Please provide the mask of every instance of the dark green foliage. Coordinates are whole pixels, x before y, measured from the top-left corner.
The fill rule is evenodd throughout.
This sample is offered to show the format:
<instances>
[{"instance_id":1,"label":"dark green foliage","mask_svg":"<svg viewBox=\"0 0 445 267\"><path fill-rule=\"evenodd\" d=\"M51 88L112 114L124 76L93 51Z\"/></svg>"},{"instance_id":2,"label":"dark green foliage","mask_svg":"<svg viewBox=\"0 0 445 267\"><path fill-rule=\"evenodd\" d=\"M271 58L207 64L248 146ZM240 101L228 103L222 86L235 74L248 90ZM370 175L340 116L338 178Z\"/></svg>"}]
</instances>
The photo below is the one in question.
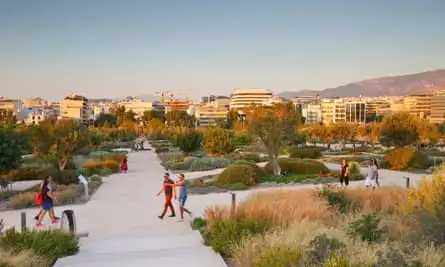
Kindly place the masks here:
<instances>
[{"instance_id":1,"label":"dark green foliage","mask_svg":"<svg viewBox=\"0 0 445 267\"><path fill-rule=\"evenodd\" d=\"M20 167L22 146L20 142L21 141L17 133L16 133L10 129L4 128L0 128L0 173L6 173L10 171L19 167Z\"/></svg>"},{"instance_id":2,"label":"dark green foliage","mask_svg":"<svg viewBox=\"0 0 445 267\"><path fill-rule=\"evenodd\" d=\"M380 143L385 146L388 147L394 146L397 147L405 147L405 146L414 144L418 138L418 133L409 129L401 128L386 128L382 130L381 134Z\"/></svg>"},{"instance_id":3,"label":"dark green foliage","mask_svg":"<svg viewBox=\"0 0 445 267\"><path fill-rule=\"evenodd\" d=\"M212 247L215 251L219 253L224 257L229 257L231 254L230 248L231 248L230 244L235 244L239 242L244 238L249 236L253 234L262 233L266 230L268 225L264 222L260 221L253 221L245 219L241 219L239 220L221 221L217 221L213 223L211 229L208 229L204 234L205 244Z\"/></svg>"},{"instance_id":4,"label":"dark green foliage","mask_svg":"<svg viewBox=\"0 0 445 267\"><path fill-rule=\"evenodd\" d=\"M237 160L231 164L244 164L250 166L254 171L256 175L255 176L255 183L258 183L260 178L265 175L265 174L264 170L255 163L251 162L247 160Z\"/></svg>"},{"instance_id":5,"label":"dark green foliage","mask_svg":"<svg viewBox=\"0 0 445 267\"><path fill-rule=\"evenodd\" d=\"M79 249L78 239L73 234L60 230L27 230L20 232L13 229L6 230L0 239L0 247L6 250L10 250L16 252L27 250L30 250L41 256L48 258L52 261L54 261L59 258L76 254Z\"/></svg>"},{"instance_id":6,"label":"dark green foliage","mask_svg":"<svg viewBox=\"0 0 445 267\"><path fill-rule=\"evenodd\" d=\"M278 163L280 167L282 172L288 173L299 174L310 174L329 173L329 169L321 162L315 160L303 159L297 159L279 158ZM268 173L273 173L272 167L269 162L263 169Z\"/></svg>"},{"instance_id":7,"label":"dark green foliage","mask_svg":"<svg viewBox=\"0 0 445 267\"><path fill-rule=\"evenodd\" d=\"M318 234L314 239L310 241L308 248L307 255L309 263L315 266L320 266L338 252L346 248L346 245L342 243L338 240L330 237L323 233L324 234Z\"/></svg>"},{"instance_id":8,"label":"dark green foliage","mask_svg":"<svg viewBox=\"0 0 445 267\"><path fill-rule=\"evenodd\" d=\"M117 117L113 114L107 113L103 113L98 116L99 117L95 120L94 125L97 127L102 127L105 125L110 126L108 127L113 127L117 126Z\"/></svg>"},{"instance_id":9,"label":"dark green foliage","mask_svg":"<svg viewBox=\"0 0 445 267\"><path fill-rule=\"evenodd\" d=\"M325 198L328 202L329 206L336 209L341 213L345 213L358 210L360 207L360 203L351 199L346 196L344 192L340 190L324 189L319 192L321 198L322 197Z\"/></svg>"},{"instance_id":10,"label":"dark green foliage","mask_svg":"<svg viewBox=\"0 0 445 267\"><path fill-rule=\"evenodd\" d=\"M217 176L216 182L220 185L227 185L231 184L240 183L250 186L256 184L257 181L259 181L259 178L254 170L250 165L244 164L231 164L229 167L225 168L223 172Z\"/></svg>"},{"instance_id":11,"label":"dark green foliage","mask_svg":"<svg viewBox=\"0 0 445 267\"><path fill-rule=\"evenodd\" d=\"M421 261L412 259L412 257L409 249L403 249L391 248L387 251L381 251L377 252L377 263L373 264L372 267L427 267L427 265L423 264Z\"/></svg>"},{"instance_id":12,"label":"dark green foliage","mask_svg":"<svg viewBox=\"0 0 445 267\"><path fill-rule=\"evenodd\" d=\"M204 230L207 226L207 221L204 219L200 217L198 217L194 219L192 223L192 229L195 230Z\"/></svg>"},{"instance_id":13,"label":"dark green foliage","mask_svg":"<svg viewBox=\"0 0 445 267\"><path fill-rule=\"evenodd\" d=\"M308 147L304 148L292 148L290 151L290 158L303 158L316 159L321 157L322 155L321 153L322 149L318 148L313 148Z\"/></svg>"},{"instance_id":14,"label":"dark green foliage","mask_svg":"<svg viewBox=\"0 0 445 267\"><path fill-rule=\"evenodd\" d=\"M246 146L252 143L253 139L252 136L251 136L247 134L240 134L242 135L238 135L234 136L233 143L234 145L238 147L242 146Z\"/></svg>"},{"instance_id":15,"label":"dark green foliage","mask_svg":"<svg viewBox=\"0 0 445 267\"><path fill-rule=\"evenodd\" d=\"M188 153L193 152L197 150L201 147L202 139L203 141L203 136L199 131L192 129L191 129L184 132L179 133L175 136L174 140L172 140L174 144L180 148L183 152Z\"/></svg>"},{"instance_id":16,"label":"dark green foliage","mask_svg":"<svg viewBox=\"0 0 445 267\"><path fill-rule=\"evenodd\" d=\"M419 151L415 151L409 163L409 167L411 168L420 169L427 169L429 166L430 168L430 162L427 155L424 153Z\"/></svg>"},{"instance_id":17,"label":"dark green foliage","mask_svg":"<svg viewBox=\"0 0 445 267\"><path fill-rule=\"evenodd\" d=\"M445 195L435 207L435 209L433 212L424 210L418 210L415 215L417 224L416 231L411 235L416 243L419 239L420 240L440 246L441 245L445 245Z\"/></svg>"},{"instance_id":18,"label":"dark green foliage","mask_svg":"<svg viewBox=\"0 0 445 267\"><path fill-rule=\"evenodd\" d=\"M381 218L376 213L364 214L361 218L354 221L349 224L349 234L354 237L359 237L363 241L370 243L378 242L381 238L383 231L380 227L380 222Z\"/></svg>"}]
</instances>

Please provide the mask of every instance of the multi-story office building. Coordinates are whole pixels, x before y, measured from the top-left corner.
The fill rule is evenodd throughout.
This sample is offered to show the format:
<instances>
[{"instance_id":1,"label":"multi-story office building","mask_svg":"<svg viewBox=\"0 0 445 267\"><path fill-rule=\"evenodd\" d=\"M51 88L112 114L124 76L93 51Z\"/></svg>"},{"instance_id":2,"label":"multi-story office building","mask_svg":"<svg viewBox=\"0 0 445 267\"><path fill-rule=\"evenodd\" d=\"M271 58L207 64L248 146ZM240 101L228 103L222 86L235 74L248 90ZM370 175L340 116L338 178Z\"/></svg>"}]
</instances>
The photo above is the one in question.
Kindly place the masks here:
<instances>
[{"instance_id":1,"label":"multi-story office building","mask_svg":"<svg viewBox=\"0 0 445 267\"><path fill-rule=\"evenodd\" d=\"M21 123L24 119L22 101L20 100L15 100L3 98L0 97L0 109L11 111L16 118L17 123Z\"/></svg>"},{"instance_id":2,"label":"multi-story office building","mask_svg":"<svg viewBox=\"0 0 445 267\"><path fill-rule=\"evenodd\" d=\"M346 122L355 123L365 123L366 121L366 103L364 102L356 101L352 101L350 102L346 102L344 103L345 109L345 120Z\"/></svg>"},{"instance_id":3,"label":"multi-story office building","mask_svg":"<svg viewBox=\"0 0 445 267\"><path fill-rule=\"evenodd\" d=\"M196 118L197 124L198 126L202 126L215 125L218 121L222 121L226 120L228 111L228 109L224 107L217 108L219 107L200 106L202 107L195 107L194 114Z\"/></svg>"},{"instance_id":4,"label":"multi-story office building","mask_svg":"<svg viewBox=\"0 0 445 267\"><path fill-rule=\"evenodd\" d=\"M331 99L323 99L321 103L322 113L322 122L326 124L342 122L359 123L364 123L366 120L366 102L359 100Z\"/></svg>"},{"instance_id":5,"label":"multi-story office building","mask_svg":"<svg viewBox=\"0 0 445 267\"><path fill-rule=\"evenodd\" d=\"M383 115L381 114L390 108L390 102L387 100L375 98L374 99L370 98L365 100L366 102L366 115L369 116L376 116Z\"/></svg>"},{"instance_id":6,"label":"multi-story office building","mask_svg":"<svg viewBox=\"0 0 445 267\"><path fill-rule=\"evenodd\" d=\"M60 106L60 114L61 118L66 118L73 119L81 121L86 124L88 124L90 120L90 114L88 104L88 99L83 96L73 94L66 97L61 101Z\"/></svg>"},{"instance_id":7,"label":"multi-story office building","mask_svg":"<svg viewBox=\"0 0 445 267\"><path fill-rule=\"evenodd\" d=\"M230 102L230 109L243 109L252 105L257 105L262 106L268 102L273 96L272 92L266 89L236 89L231 93Z\"/></svg>"},{"instance_id":8,"label":"multi-story office building","mask_svg":"<svg viewBox=\"0 0 445 267\"><path fill-rule=\"evenodd\" d=\"M131 111L130 110L134 112L137 118L141 117L145 111L149 111L153 109L153 102L140 99L136 98L129 98L128 100L122 101L117 104L120 106L124 106L127 111Z\"/></svg>"},{"instance_id":9,"label":"multi-story office building","mask_svg":"<svg viewBox=\"0 0 445 267\"><path fill-rule=\"evenodd\" d=\"M91 115L93 120L97 119L101 114L111 114L115 106L114 103L106 103L100 102L102 103L97 103L90 105Z\"/></svg>"},{"instance_id":10,"label":"multi-story office building","mask_svg":"<svg viewBox=\"0 0 445 267\"><path fill-rule=\"evenodd\" d=\"M445 122L445 90L443 91L439 91L434 94L431 98L431 105L430 122L433 123L441 123Z\"/></svg>"},{"instance_id":11,"label":"multi-story office building","mask_svg":"<svg viewBox=\"0 0 445 267\"><path fill-rule=\"evenodd\" d=\"M189 100L185 100L174 99L166 101L164 103L160 103L164 108L164 110L166 113L177 110L178 111L187 111L191 105L191 103Z\"/></svg>"},{"instance_id":12,"label":"multi-story office building","mask_svg":"<svg viewBox=\"0 0 445 267\"><path fill-rule=\"evenodd\" d=\"M432 94L424 94L420 95L412 95L406 96L403 100L403 102L407 111L412 115L417 117L429 119L431 112L431 106Z\"/></svg>"}]
</instances>

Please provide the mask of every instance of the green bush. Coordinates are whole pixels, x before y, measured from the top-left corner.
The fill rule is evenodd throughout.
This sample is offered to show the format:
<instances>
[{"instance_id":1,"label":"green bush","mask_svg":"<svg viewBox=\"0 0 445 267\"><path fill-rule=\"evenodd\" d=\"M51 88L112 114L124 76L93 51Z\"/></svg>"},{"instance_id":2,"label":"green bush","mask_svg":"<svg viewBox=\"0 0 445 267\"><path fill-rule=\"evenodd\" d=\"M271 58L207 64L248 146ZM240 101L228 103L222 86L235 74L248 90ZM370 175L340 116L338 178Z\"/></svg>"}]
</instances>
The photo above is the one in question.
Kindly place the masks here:
<instances>
[{"instance_id":1,"label":"green bush","mask_svg":"<svg viewBox=\"0 0 445 267\"><path fill-rule=\"evenodd\" d=\"M243 183L235 183L233 184L229 184L227 187L228 190L236 191L239 190L247 190L249 187Z\"/></svg>"},{"instance_id":2,"label":"green bush","mask_svg":"<svg viewBox=\"0 0 445 267\"><path fill-rule=\"evenodd\" d=\"M360 208L360 204L359 202L349 198L346 195L342 190L336 190L325 188L319 192L320 197L325 198L328 202L329 206L338 210L339 212L344 214L349 212L358 210Z\"/></svg>"},{"instance_id":3,"label":"green bush","mask_svg":"<svg viewBox=\"0 0 445 267\"><path fill-rule=\"evenodd\" d=\"M82 168L78 169L77 173L78 175L82 175L86 177L90 177L93 173L93 170L88 168Z\"/></svg>"},{"instance_id":4,"label":"green bush","mask_svg":"<svg viewBox=\"0 0 445 267\"><path fill-rule=\"evenodd\" d=\"M381 218L375 213L365 214L360 218L354 221L349 224L349 234L354 237L359 237L363 241L370 243L378 242L381 238L383 231L380 227L380 222Z\"/></svg>"},{"instance_id":5,"label":"green bush","mask_svg":"<svg viewBox=\"0 0 445 267\"><path fill-rule=\"evenodd\" d=\"M238 183L242 183L248 186L254 185L259 179L256 175L255 171L251 166L244 164L233 164L228 167L224 169L222 173L218 175L216 182L221 185L226 185Z\"/></svg>"},{"instance_id":6,"label":"green bush","mask_svg":"<svg viewBox=\"0 0 445 267\"><path fill-rule=\"evenodd\" d=\"M201 142L202 144L203 137L202 133L194 129L190 129L183 132L181 132L175 135L173 142L176 146L180 148L182 151L187 153L192 152L198 150L201 146Z\"/></svg>"},{"instance_id":7,"label":"green bush","mask_svg":"<svg viewBox=\"0 0 445 267\"><path fill-rule=\"evenodd\" d=\"M99 175L103 177L109 176L109 175L113 174L113 171L111 169L107 168L102 168L104 169L100 169Z\"/></svg>"},{"instance_id":8,"label":"green bush","mask_svg":"<svg viewBox=\"0 0 445 267\"><path fill-rule=\"evenodd\" d=\"M391 166L391 169L397 170L409 168L422 169L427 169L431 165L427 154L419 151L416 151L410 148L397 148L390 151L385 155L384 160L386 162Z\"/></svg>"},{"instance_id":9,"label":"green bush","mask_svg":"<svg viewBox=\"0 0 445 267\"><path fill-rule=\"evenodd\" d=\"M253 162L257 163L261 161L260 154L256 153L246 153L241 155L240 159Z\"/></svg>"},{"instance_id":10,"label":"green bush","mask_svg":"<svg viewBox=\"0 0 445 267\"><path fill-rule=\"evenodd\" d=\"M262 233L266 230L268 225L264 222L255 220L256 221L245 219L238 219L240 220L221 221L217 221L213 223L211 228L204 232L204 236L205 244L212 247L215 251L219 253L224 257L229 257L231 254L231 245L240 242L244 238L257 233Z\"/></svg>"},{"instance_id":11,"label":"green bush","mask_svg":"<svg viewBox=\"0 0 445 267\"><path fill-rule=\"evenodd\" d=\"M50 175L53 170L54 172L54 168L50 167L43 167L30 166L26 167L22 167L14 171L12 171L10 175L13 181L23 181L36 180L41 179L48 175Z\"/></svg>"},{"instance_id":12,"label":"green bush","mask_svg":"<svg viewBox=\"0 0 445 267\"><path fill-rule=\"evenodd\" d=\"M428 155L424 153L419 151L415 151L408 165L410 168L421 169L426 169L430 167L431 166Z\"/></svg>"},{"instance_id":13,"label":"green bush","mask_svg":"<svg viewBox=\"0 0 445 267\"><path fill-rule=\"evenodd\" d=\"M350 162L349 163L349 179L352 181L363 180L364 178L364 177L361 173L361 168L359 163L354 161Z\"/></svg>"},{"instance_id":14,"label":"green bush","mask_svg":"<svg viewBox=\"0 0 445 267\"><path fill-rule=\"evenodd\" d=\"M290 158L305 158L314 159L321 158L322 156L321 151L323 151L319 148L305 147L307 148L293 148L291 149L289 154Z\"/></svg>"},{"instance_id":15,"label":"green bush","mask_svg":"<svg viewBox=\"0 0 445 267\"><path fill-rule=\"evenodd\" d=\"M215 169L217 168L209 162L204 161L200 159L197 159L193 160L189 168L187 169L190 171L203 171Z\"/></svg>"},{"instance_id":16,"label":"green bush","mask_svg":"<svg viewBox=\"0 0 445 267\"><path fill-rule=\"evenodd\" d=\"M334 255L342 250L346 248L346 245L334 238L330 237L323 233L324 234L319 234L313 239L309 242L307 254L308 261L311 266L320 266L328 260Z\"/></svg>"},{"instance_id":17,"label":"green bush","mask_svg":"<svg viewBox=\"0 0 445 267\"><path fill-rule=\"evenodd\" d=\"M76 236L68 232L60 230L27 230L19 232L12 228L13 229L6 230L0 239L0 248L17 253L26 250L30 250L39 255L48 258L53 262L59 258L76 254L79 249L79 244Z\"/></svg>"},{"instance_id":18,"label":"green bush","mask_svg":"<svg viewBox=\"0 0 445 267\"><path fill-rule=\"evenodd\" d=\"M279 158L278 161L282 172L297 174L310 174L329 173L329 169L321 162L315 160L303 159L297 159ZM266 173L273 173L273 169L269 161L264 168Z\"/></svg>"},{"instance_id":19,"label":"green bush","mask_svg":"<svg viewBox=\"0 0 445 267\"><path fill-rule=\"evenodd\" d=\"M242 135L238 135L234 136L233 141L234 145L238 147L243 146L245 146L251 144L253 139L252 138L250 135L246 134L240 134Z\"/></svg>"},{"instance_id":20,"label":"green bush","mask_svg":"<svg viewBox=\"0 0 445 267\"><path fill-rule=\"evenodd\" d=\"M243 160L237 160L231 164L244 164L250 166L254 171L256 175L255 176L255 183L258 183L260 178L265 175L263 168L262 168L255 163L249 162L251 161Z\"/></svg>"},{"instance_id":21,"label":"green bush","mask_svg":"<svg viewBox=\"0 0 445 267\"><path fill-rule=\"evenodd\" d=\"M78 181L77 171L75 170L56 170L51 174L53 182L64 185L76 184Z\"/></svg>"},{"instance_id":22,"label":"green bush","mask_svg":"<svg viewBox=\"0 0 445 267\"><path fill-rule=\"evenodd\" d=\"M207 226L207 222L206 220L199 217L198 217L194 219L192 223L192 229L195 230L204 230Z\"/></svg>"},{"instance_id":23,"label":"green bush","mask_svg":"<svg viewBox=\"0 0 445 267\"><path fill-rule=\"evenodd\" d=\"M276 245L267 249L263 251L258 255L258 259L256 260L255 267L281 267L296 266L300 266L303 260L303 254L301 250L296 250L288 247L280 246Z\"/></svg>"}]
</instances>

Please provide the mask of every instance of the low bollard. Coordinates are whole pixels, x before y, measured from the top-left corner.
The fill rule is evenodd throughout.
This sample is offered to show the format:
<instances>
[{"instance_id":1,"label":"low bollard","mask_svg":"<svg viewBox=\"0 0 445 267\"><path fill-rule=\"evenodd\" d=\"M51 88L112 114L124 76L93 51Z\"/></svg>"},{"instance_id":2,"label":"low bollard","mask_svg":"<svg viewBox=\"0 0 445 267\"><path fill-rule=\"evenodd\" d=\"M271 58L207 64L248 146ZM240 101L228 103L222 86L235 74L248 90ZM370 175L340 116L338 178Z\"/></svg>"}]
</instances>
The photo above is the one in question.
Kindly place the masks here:
<instances>
[{"instance_id":1,"label":"low bollard","mask_svg":"<svg viewBox=\"0 0 445 267\"><path fill-rule=\"evenodd\" d=\"M26 216L26 212L21 212L21 227L22 231L25 231L27 228Z\"/></svg>"},{"instance_id":2,"label":"low bollard","mask_svg":"<svg viewBox=\"0 0 445 267\"><path fill-rule=\"evenodd\" d=\"M402 178L406 180L406 188L409 188L410 186L410 177L405 177L407 176L404 177Z\"/></svg>"},{"instance_id":3,"label":"low bollard","mask_svg":"<svg viewBox=\"0 0 445 267\"><path fill-rule=\"evenodd\" d=\"M234 217L236 209L236 194L232 192L230 192L231 196L231 216Z\"/></svg>"},{"instance_id":4,"label":"low bollard","mask_svg":"<svg viewBox=\"0 0 445 267\"><path fill-rule=\"evenodd\" d=\"M76 233L76 222L75 215L73 210L64 210L62 213L60 227L61 229L66 230L74 234Z\"/></svg>"}]
</instances>

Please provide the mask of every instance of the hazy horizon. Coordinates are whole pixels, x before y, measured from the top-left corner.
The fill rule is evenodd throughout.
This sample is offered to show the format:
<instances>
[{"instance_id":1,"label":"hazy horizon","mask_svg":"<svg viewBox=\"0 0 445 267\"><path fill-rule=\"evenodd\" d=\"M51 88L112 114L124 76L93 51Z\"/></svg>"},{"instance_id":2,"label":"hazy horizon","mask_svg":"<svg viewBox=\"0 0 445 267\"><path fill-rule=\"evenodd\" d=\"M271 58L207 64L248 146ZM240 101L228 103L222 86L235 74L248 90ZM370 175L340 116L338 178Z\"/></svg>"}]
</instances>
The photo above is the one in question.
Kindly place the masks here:
<instances>
[{"instance_id":1,"label":"hazy horizon","mask_svg":"<svg viewBox=\"0 0 445 267\"><path fill-rule=\"evenodd\" d=\"M41 97L51 100L58 100L71 93L77 93L92 98L117 98L152 94L159 90L182 90L183 95L193 99L210 94L227 96L235 87L256 87L267 88L276 93L289 90L320 90L372 78L408 74L445 68L445 36L441 28L445 23L445 2L440 0L424 1L408 0L376 1L331 1L327 0L299 1L229 0L225 1L197 0L182 1L176 0L156 1L130 0L126 1L106 0L70 1L6 0L0 2L0 96L15 98Z\"/></svg>"}]
</instances>

